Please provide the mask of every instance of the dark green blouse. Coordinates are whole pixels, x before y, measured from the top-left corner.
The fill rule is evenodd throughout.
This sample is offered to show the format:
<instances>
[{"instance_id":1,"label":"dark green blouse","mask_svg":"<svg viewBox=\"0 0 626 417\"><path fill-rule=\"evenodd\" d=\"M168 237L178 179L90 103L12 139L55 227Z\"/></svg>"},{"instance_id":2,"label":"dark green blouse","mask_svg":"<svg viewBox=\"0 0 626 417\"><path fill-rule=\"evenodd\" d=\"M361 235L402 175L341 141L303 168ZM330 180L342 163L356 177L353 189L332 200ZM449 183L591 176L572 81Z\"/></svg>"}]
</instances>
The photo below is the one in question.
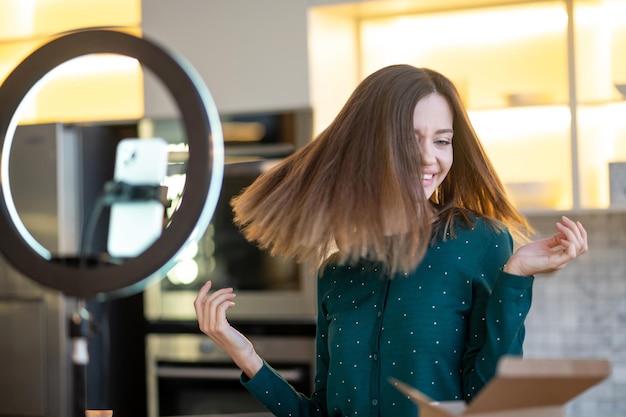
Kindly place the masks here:
<instances>
[{"instance_id":1,"label":"dark green blouse","mask_svg":"<svg viewBox=\"0 0 626 417\"><path fill-rule=\"evenodd\" d=\"M350 266L328 265L318 282L317 361L314 393L310 396L295 392L267 363L252 380L242 376L242 383L276 416L377 416L412 417L417 415L417 407L387 381L392 377L407 382L435 400L470 400L494 374L498 359L504 354L521 355L524 335L524 320L530 308L533 278L505 274L501 269L513 252L513 244L509 231L498 231L483 219L477 219L473 227L455 225L456 238L439 239L428 249L424 259L414 272L391 277L380 264L366 261Z\"/></svg>"}]
</instances>

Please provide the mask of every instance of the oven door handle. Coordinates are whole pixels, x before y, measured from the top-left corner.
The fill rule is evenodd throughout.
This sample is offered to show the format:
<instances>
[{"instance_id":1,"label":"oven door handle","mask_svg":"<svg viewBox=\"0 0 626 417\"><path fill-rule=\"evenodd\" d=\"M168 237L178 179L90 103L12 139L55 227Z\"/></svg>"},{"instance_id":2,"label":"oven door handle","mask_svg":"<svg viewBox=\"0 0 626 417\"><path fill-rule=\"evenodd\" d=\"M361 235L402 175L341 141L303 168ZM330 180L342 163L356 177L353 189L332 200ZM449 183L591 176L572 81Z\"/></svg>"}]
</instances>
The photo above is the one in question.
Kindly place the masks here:
<instances>
[{"instance_id":1,"label":"oven door handle","mask_svg":"<svg viewBox=\"0 0 626 417\"><path fill-rule=\"evenodd\" d=\"M160 378L173 378L196 379L219 380L239 380L241 375L241 370L234 368L222 368L188 367L162 366L157 367L157 376ZM290 369L275 369L279 374L289 382L302 382L305 373L300 369L296 368Z\"/></svg>"}]
</instances>

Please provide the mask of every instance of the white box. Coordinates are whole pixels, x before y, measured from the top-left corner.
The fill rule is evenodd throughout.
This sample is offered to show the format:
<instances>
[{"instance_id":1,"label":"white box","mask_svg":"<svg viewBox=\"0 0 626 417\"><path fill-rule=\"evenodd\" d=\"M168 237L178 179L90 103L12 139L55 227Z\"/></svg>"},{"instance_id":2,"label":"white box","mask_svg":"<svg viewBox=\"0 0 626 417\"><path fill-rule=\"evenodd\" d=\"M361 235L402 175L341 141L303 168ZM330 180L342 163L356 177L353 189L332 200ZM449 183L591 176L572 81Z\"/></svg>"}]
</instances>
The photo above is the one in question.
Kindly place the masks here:
<instances>
[{"instance_id":1,"label":"white box","mask_svg":"<svg viewBox=\"0 0 626 417\"><path fill-rule=\"evenodd\" d=\"M560 417L564 415L564 407L570 400L607 377L610 373L610 363L606 360L595 359L583 360L555 359L523 359L519 357L504 357L498 364L496 375L468 405L461 401L445 402L435 402L416 389L393 378L389 381L418 405L420 417L456 417L460 416L483 417Z\"/></svg>"}]
</instances>

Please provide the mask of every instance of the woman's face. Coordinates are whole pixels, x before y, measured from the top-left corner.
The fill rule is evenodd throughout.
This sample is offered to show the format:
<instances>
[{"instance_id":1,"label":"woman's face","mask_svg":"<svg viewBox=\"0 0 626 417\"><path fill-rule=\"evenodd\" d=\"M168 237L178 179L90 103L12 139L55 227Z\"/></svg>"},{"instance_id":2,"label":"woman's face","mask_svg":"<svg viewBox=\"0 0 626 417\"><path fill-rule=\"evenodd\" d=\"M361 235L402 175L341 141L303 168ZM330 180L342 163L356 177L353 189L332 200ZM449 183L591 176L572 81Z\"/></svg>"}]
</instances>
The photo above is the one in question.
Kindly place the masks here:
<instances>
[{"instance_id":1,"label":"woman's face","mask_svg":"<svg viewBox=\"0 0 626 417\"><path fill-rule=\"evenodd\" d=\"M431 197L437 187L443 182L453 163L453 150L452 146L453 130L453 117L451 108L446 99L440 93L433 93L419 100L414 110L413 121L415 136L419 143L422 161L422 184L427 199Z\"/></svg>"}]
</instances>

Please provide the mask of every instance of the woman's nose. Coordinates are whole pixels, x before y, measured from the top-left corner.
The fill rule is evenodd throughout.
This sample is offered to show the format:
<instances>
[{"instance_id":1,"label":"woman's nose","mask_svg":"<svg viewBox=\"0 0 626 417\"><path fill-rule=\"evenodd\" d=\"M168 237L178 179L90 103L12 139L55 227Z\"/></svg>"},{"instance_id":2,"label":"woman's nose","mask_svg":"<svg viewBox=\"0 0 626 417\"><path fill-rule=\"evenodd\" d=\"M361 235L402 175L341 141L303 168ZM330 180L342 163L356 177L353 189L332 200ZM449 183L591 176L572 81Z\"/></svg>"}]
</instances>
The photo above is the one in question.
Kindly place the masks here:
<instances>
[{"instance_id":1,"label":"woman's nose","mask_svg":"<svg viewBox=\"0 0 626 417\"><path fill-rule=\"evenodd\" d=\"M423 164L428 165L435 162L435 158L431 148L428 143L422 143L420 146L420 150Z\"/></svg>"}]
</instances>

